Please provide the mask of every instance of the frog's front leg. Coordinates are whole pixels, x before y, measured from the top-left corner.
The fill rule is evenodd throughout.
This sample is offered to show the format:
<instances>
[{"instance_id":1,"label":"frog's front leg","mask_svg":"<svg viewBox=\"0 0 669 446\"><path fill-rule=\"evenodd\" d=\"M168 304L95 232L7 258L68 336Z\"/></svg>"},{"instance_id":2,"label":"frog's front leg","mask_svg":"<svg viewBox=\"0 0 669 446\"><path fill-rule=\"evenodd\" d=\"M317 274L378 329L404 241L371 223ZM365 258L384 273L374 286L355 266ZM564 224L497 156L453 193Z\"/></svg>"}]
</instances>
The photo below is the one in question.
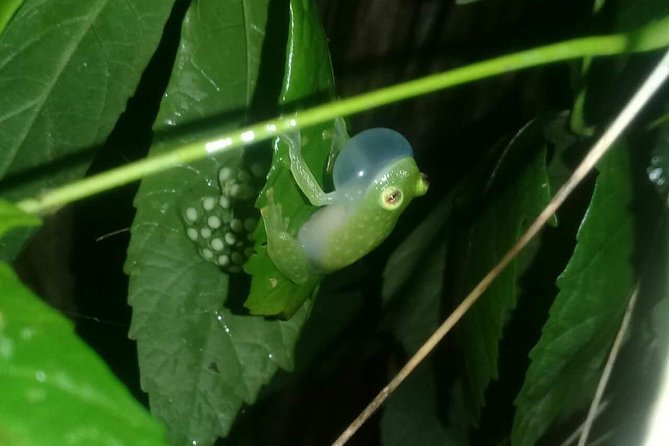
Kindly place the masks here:
<instances>
[{"instance_id":1,"label":"frog's front leg","mask_svg":"<svg viewBox=\"0 0 669 446\"><path fill-rule=\"evenodd\" d=\"M261 213L264 223L267 236L267 252L270 258L280 272L292 281L299 284L307 281L311 272L311 267L304 251L297 241L288 231L288 225L286 219L283 218L280 205L274 202L272 188L268 192L269 204L261 209Z\"/></svg>"},{"instance_id":2,"label":"frog's front leg","mask_svg":"<svg viewBox=\"0 0 669 446\"><path fill-rule=\"evenodd\" d=\"M312 205L317 206L322 206L333 203L336 197L335 192L325 193L315 178L309 167L306 163L301 153L301 137L299 132L288 135L280 135L280 139L286 143L289 147L290 167L291 172L296 183L300 189L305 195Z\"/></svg>"}]
</instances>

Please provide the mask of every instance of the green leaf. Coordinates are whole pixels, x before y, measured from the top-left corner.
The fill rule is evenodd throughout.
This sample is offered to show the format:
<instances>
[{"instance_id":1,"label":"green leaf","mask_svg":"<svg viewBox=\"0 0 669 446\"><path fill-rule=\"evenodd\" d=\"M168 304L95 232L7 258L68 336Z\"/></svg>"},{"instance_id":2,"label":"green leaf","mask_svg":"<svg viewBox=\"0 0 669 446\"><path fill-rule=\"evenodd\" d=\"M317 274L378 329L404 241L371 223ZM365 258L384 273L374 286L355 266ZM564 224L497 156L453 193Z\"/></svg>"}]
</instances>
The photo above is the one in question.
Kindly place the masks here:
<instances>
[{"instance_id":1,"label":"green leaf","mask_svg":"<svg viewBox=\"0 0 669 446\"><path fill-rule=\"evenodd\" d=\"M41 221L40 218L34 215L26 213L8 201L0 199L0 239L7 232L13 228L28 227L32 227L41 225Z\"/></svg>"},{"instance_id":2,"label":"green leaf","mask_svg":"<svg viewBox=\"0 0 669 446\"><path fill-rule=\"evenodd\" d=\"M64 1L26 0L0 38L0 178L3 182L0 193L12 201L34 195L40 191L66 182L83 174L94 152L92 148L103 143L136 87L140 77L162 34L162 29L171 9L171 2L160 0L130 0L121 2L108 0ZM27 235L18 232L0 244L3 257L12 258Z\"/></svg>"},{"instance_id":3,"label":"green leaf","mask_svg":"<svg viewBox=\"0 0 669 446\"><path fill-rule=\"evenodd\" d=\"M182 218L186 205L200 197L221 195L216 178L222 165L239 163L241 154L236 152L222 159L209 158L144 179L135 200L136 212L126 266L130 278L129 301L134 309L130 336L137 340L142 388L148 393L152 412L168 426L170 438L175 445L196 442L201 445L212 444L218 436L226 435L242 403L254 401L259 388L279 366L290 367L292 353L284 348L284 332L290 340L293 327L235 315L224 305L228 295L229 277L215 265L203 259L187 235ZM187 125L215 116L228 116L222 127L233 128L241 124L252 99L260 62L258 55L263 43L266 24L267 2L255 2L247 11L245 2L204 0L190 4L182 25L180 46L169 83L155 125L156 132ZM150 156L170 149L170 142L153 145Z\"/></svg>"},{"instance_id":4,"label":"green leaf","mask_svg":"<svg viewBox=\"0 0 669 446\"><path fill-rule=\"evenodd\" d=\"M633 217L629 207L631 196L630 162L627 147L621 143L599 165L599 173L591 202L577 236L577 243L571 259L557 282L560 291L551 309L540 339L530 354L531 362L522 388L516 400L517 409L512 434L512 444L521 446L534 444L556 418L568 415L589 401L599 378L601 369L626 307L633 280L631 260L633 244Z\"/></svg>"},{"instance_id":5,"label":"green leaf","mask_svg":"<svg viewBox=\"0 0 669 446\"><path fill-rule=\"evenodd\" d=\"M270 380L278 368L292 369L295 343L310 307L304 305L291 320L284 322L239 314L239 305L244 297L244 287L214 264L203 259L186 234L183 217L186 206L202 197L221 195L217 177L222 166L234 166L248 156L255 158L263 153L240 151L221 158L209 158L143 180L136 199L137 215L134 223L126 268L130 276L130 302L133 307L132 337L137 339L143 389L148 391L152 412L169 426L171 440L178 444L195 441L202 445L212 444L216 438L227 434L242 404L254 403L261 387ZM182 126L221 116L227 117L222 127L235 128L242 124L253 102L268 102L267 98L257 98L256 84L260 82L259 66L267 59L258 57L264 45L269 1L260 2L201 0L192 4L185 17L177 60L156 123L156 130ZM300 49L313 38L307 33L312 25L295 21L301 2L293 4L293 33L290 37L292 48ZM293 57L294 67L307 70L301 59L311 53L299 51ZM151 155L168 150L168 143L152 146ZM282 72L283 66L266 66L270 72ZM311 19L316 11L305 5ZM304 87L300 78L296 87Z\"/></svg>"},{"instance_id":6,"label":"green leaf","mask_svg":"<svg viewBox=\"0 0 669 446\"><path fill-rule=\"evenodd\" d=\"M18 8L20 7L24 0L4 0L2 4L0 4L0 36L7 25L12 18Z\"/></svg>"},{"instance_id":7,"label":"green leaf","mask_svg":"<svg viewBox=\"0 0 669 446\"><path fill-rule=\"evenodd\" d=\"M71 323L45 304L24 287L7 264L0 262L0 377L0 444L30 446L61 444L76 445L164 445L164 433L162 428L130 394L93 351L76 336Z\"/></svg>"},{"instance_id":8,"label":"green leaf","mask_svg":"<svg viewBox=\"0 0 669 446\"><path fill-rule=\"evenodd\" d=\"M334 95L334 83L326 40L317 13L310 0L292 0L290 8L289 42L287 50L287 68L279 103L284 106L304 105L310 102L322 102L332 99ZM256 234L256 253L245 266L245 270L253 276L251 290L245 305L252 314L275 316L280 315L287 319L310 297L314 295L321 278L316 275L304 284L295 284L280 273L266 252L266 237L264 225L259 225ZM290 171L287 144L280 140L275 142L272 166L265 187L261 192L256 205L260 209L268 203L268 191L273 192L282 209L282 215L289 220L289 231L295 233L316 209L308 201L295 182ZM333 123L312 126L301 131L303 157L323 189L327 190L325 180L328 176L328 160L331 153L333 129Z\"/></svg>"},{"instance_id":9,"label":"green leaf","mask_svg":"<svg viewBox=\"0 0 669 446\"><path fill-rule=\"evenodd\" d=\"M458 289L461 295L467 294L502 257L539 213L550 199L549 182L546 171L546 153L541 120L535 120L523 128L508 145L494 171L483 200L477 207L483 209L472 223L462 242L464 248L461 279ZM497 378L498 345L503 333L503 329L511 311L515 306L518 293L517 283L521 268L517 259L507 267L460 323L457 332L458 345L461 358L461 375L465 382L464 395L469 407L471 420L477 422L484 400L484 392L491 380Z\"/></svg>"}]
</instances>

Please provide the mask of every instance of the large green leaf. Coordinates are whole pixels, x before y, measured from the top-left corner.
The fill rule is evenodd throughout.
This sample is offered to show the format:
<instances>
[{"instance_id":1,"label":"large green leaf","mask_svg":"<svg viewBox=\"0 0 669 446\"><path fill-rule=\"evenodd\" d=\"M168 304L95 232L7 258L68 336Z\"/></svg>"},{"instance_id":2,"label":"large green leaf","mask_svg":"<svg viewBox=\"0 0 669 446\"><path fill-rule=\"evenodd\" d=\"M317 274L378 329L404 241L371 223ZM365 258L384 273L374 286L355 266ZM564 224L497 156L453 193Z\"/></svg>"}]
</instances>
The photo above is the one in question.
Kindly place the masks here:
<instances>
[{"instance_id":1,"label":"large green leaf","mask_svg":"<svg viewBox=\"0 0 669 446\"><path fill-rule=\"evenodd\" d=\"M549 183L546 171L546 152L541 120L536 120L524 127L507 146L487 188L484 199L480 205L483 210L474 220L468 232L462 236L464 249L461 284L458 288L463 293L469 292L478 282L501 258L543 208L550 198ZM484 401L484 393L490 381L497 378L498 345L509 313L515 306L518 293L517 283L520 270L517 260L510 264L460 322L457 332L463 378L465 383L465 399L468 403L472 420L476 421Z\"/></svg>"},{"instance_id":2,"label":"large green leaf","mask_svg":"<svg viewBox=\"0 0 669 446\"><path fill-rule=\"evenodd\" d=\"M252 404L261 386L269 381L278 368L290 369L293 365L293 348L309 309L306 305L290 320L286 322L239 314L239 305L245 296L244 287L212 263L204 260L186 234L182 219L185 207L200 197L221 195L217 179L220 168L241 162L242 151L222 158L210 158L146 179L136 197L137 215L133 226L127 266L130 277L130 302L134 309L131 336L138 341L142 386L149 394L152 411L168 425L174 443L181 444L196 441L201 445L212 444L216 437L227 434L236 415L243 403ZM181 42L174 69L156 124L158 131L213 117L226 117L221 127L234 128L242 123L253 102L273 102L255 97L261 61L259 55L265 43L268 2L199 0L191 5L183 25ZM313 22L315 12L310 4L296 1L291 4L291 28L289 62L296 68L296 86L310 92L310 85L303 82L313 60L307 49L317 39L323 39L321 29ZM156 144L151 154L167 150L167 144ZM280 75L285 67L281 65L266 68ZM262 52L262 64L270 56ZM269 18L278 21L280 13Z\"/></svg>"},{"instance_id":3,"label":"large green leaf","mask_svg":"<svg viewBox=\"0 0 669 446\"><path fill-rule=\"evenodd\" d=\"M542 336L530 354L531 362L525 381L516 401L517 408L512 435L512 445L533 445L555 418L567 415L577 409L590 399L600 375L600 371L623 315L631 288L633 277L631 258L633 243L633 217L629 207L631 192L630 164L627 146L614 148L599 165L599 174L591 202L577 236L577 244L571 259L557 282L560 291L550 310L549 318L543 329Z\"/></svg>"},{"instance_id":4,"label":"large green leaf","mask_svg":"<svg viewBox=\"0 0 669 446\"><path fill-rule=\"evenodd\" d=\"M162 428L130 394L92 350L76 336L71 323L44 303L23 286L7 264L0 262L0 384L0 443L4 445L22 446L55 445L165 445L164 433Z\"/></svg>"},{"instance_id":5,"label":"large green leaf","mask_svg":"<svg viewBox=\"0 0 669 446\"><path fill-rule=\"evenodd\" d=\"M304 105L314 101L323 102L333 98L334 83L327 45L317 14L310 0L292 0L291 5L290 41L287 50L287 68L279 103L286 106ZM253 276L250 295L244 305L254 314L291 316L309 298L313 295L320 281L320 276L314 276L304 284L295 284L280 273L267 254L265 245L266 237L263 225L259 225L256 234L256 253L244 268ZM258 199L257 204L259 209L267 204L270 190L281 207L282 215L289 220L289 231L295 233L316 209L308 201L295 182L289 169L288 146L282 141L275 141L272 165L267 182ZM322 187L327 190L325 180L328 176L328 160L331 153L333 130L333 123L325 123L301 131L302 152L307 163Z\"/></svg>"},{"instance_id":6,"label":"large green leaf","mask_svg":"<svg viewBox=\"0 0 669 446\"><path fill-rule=\"evenodd\" d=\"M137 211L125 269L130 276L129 302L134 307L130 336L137 340L142 387L148 393L152 412L164 421L175 444L212 444L217 436L226 434L243 401L252 402L259 387L279 365L286 367L292 362L289 353L277 354L275 361L266 361L269 351L281 351L284 327L233 315L224 306L230 279L213 264L203 260L186 234L182 218L184 207L195 198L220 194L216 180L218 172L224 162L238 161L238 155L224 160L210 158L143 180L135 201ZM260 64L258 55L263 44L268 2L256 2L249 10L244 2L205 0L192 3L184 19L179 49L170 81L154 127L159 132L214 116L228 115L228 119L219 125L233 128L241 124L244 111L250 104ZM169 143L158 143L151 148L151 155L169 150ZM264 361L262 368L253 369L261 354Z\"/></svg>"},{"instance_id":7,"label":"large green leaf","mask_svg":"<svg viewBox=\"0 0 669 446\"><path fill-rule=\"evenodd\" d=\"M171 1L155 0L130 0L126 1L96 0L83 1L73 0L50 1L44 0L26 0L0 37L0 181L0 194L11 199L28 196L83 175L96 147L103 143L136 87L140 76L156 47L171 8ZM17 232L0 244L0 251L5 258L13 257L26 236Z\"/></svg>"}]
</instances>

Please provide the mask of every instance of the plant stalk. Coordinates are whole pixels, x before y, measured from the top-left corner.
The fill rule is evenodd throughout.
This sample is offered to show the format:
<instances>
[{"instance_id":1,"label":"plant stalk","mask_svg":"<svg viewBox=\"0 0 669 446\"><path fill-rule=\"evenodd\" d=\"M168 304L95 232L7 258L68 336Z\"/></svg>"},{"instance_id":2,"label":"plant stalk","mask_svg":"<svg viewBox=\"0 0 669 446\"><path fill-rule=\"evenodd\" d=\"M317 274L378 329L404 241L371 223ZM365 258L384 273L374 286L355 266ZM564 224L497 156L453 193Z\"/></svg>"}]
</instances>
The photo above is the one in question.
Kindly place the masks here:
<instances>
[{"instance_id":1,"label":"plant stalk","mask_svg":"<svg viewBox=\"0 0 669 446\"><path fill-rule=\"evenodd\" d=\"M455 86L490 77L541 65L585 57L607 56L655 50L669 45L669 16L634 31L625 33L573 39L495 58L388 87L350 98L331 102L290 115L262 122L222 134L219 138L197 141L162 154L131 163L45 192L35 197L21 201L16 205L26 212L34 214L53 212L65 205L164 171L168 169L248 144L263 141L278 135L325 122L341 117Z\"/></svg>"}]
</instances>

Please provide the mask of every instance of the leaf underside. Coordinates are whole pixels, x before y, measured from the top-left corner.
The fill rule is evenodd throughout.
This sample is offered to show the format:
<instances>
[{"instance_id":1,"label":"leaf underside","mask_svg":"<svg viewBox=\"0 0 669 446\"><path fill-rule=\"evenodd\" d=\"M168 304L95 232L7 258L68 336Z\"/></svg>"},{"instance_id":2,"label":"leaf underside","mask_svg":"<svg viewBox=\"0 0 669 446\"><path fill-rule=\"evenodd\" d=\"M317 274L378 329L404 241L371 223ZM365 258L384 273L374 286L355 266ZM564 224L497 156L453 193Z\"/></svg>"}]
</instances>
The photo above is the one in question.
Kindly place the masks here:
<instances>
[{"instance_id":1,"label":"leaf underside","mask_svg":"<svg viewBox=\"0 0 669 446\"><path fill-rule=\"evenodd\" d=\"M279 368L293 368L294 346L309 310L306 304L288 321L271 320L247 315L240 307L246 290L242 276L230 276L202 258L186 234L182 220L186 204L201 197L220 195L216 178L222 166L234 166L248 150L199 161L144 180L136 197L137 214L133 227L126 268L130 278L129 302L133 307L131 336L137 340L143 389L149 393L151 409L168 427L171 440L177 444L196 442L201 445L213 444L217 436L226 436L242 404L253 404L262 386L268 382ZM216 129L235 128L245 123L255 97L266 27L273 18L267 15L269 1L258 2L201 0L192 4L184 20L179 51L155 127L158 132L221 116L226 118ZM182 141L174 140L152 146L151 153L157 154ZM270 153L266 145L249 150ZM299 70L310 70L309 64L305 62ZM280 75L282 67L270 67ZM309 7L310 20L315 12ZM303 33L305 24L295 34ZM308 92L310 85L302 85Z\"/></svg>"}]
</instances>

